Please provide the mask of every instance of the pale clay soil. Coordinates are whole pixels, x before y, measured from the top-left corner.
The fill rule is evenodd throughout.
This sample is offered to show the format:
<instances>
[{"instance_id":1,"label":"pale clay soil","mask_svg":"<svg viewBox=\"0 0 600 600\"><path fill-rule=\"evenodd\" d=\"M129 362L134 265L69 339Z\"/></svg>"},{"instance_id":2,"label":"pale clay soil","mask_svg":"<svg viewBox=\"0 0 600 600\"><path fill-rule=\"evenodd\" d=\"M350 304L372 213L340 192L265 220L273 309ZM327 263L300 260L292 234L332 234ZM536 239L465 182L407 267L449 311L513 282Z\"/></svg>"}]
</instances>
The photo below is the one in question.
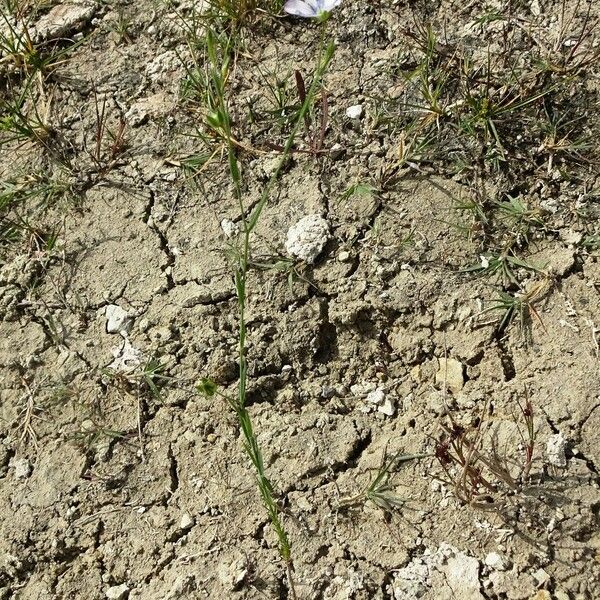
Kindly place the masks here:
<instances>
[{"instance_id":1,"label":"pale clay soil","mask_svg":"<svg viewBox=\"0 0 600 600\"><path fill-rule=\"evenodd\" d=\"M378 98L394 91L392 63L407 41L399 32L410 24L411 8L405 2L347 2L335 13L328 30L338 47L325 79L331 120L324 145L340 144L343 150L325 157L294 154L266 208L253 240L255 257L284 256L287 231L303 216L317 214L329 223L330 238L313 265L298 266L301 274L290 287L286 272L251 270L248 313L251 414L292 543L297 594L301 599L593 600L600 597L600 445L600 385L597 336L600 323L600 257L579 247L581 225L557 211L551 231L527 247L526 256L554 275L553 284L538 304L528 344L517 320L498 334L496 315L480 311L495 296L491 279L463 272L482 254L479 243L454 228L456 202L471 192L464 182L435 169L407 171L390 192L342 196L353 183L368 181L393 155L395 139L370 127ZM132 17L131 42L119 43L109 26L117 16L110 4L89 2L86 18L62 35L89 35L53 76L52 118L69 145L81 179L92 169L85 148L93 145L95 110L93 90L106 101L111 127L125 114L128 151L105 178L83 188L79 202L55 205L44 215L44 223L60 224L59 248L50 260L21 246L7 250L0 266L0 599L125 598L143 600L219 598L287 598L285 573L231 409L222 400L198 396L193 384L207 376L234 393L237 375L237 307L224 220L240 222L225 163L217 157L195 186L187 180L179 161L199 144L187 136L196 117L179 97L187 53L180 23L166 6L143 0L126 7ZM529 480L496 511L467 507L433 476L441 471L433 457L403 465L391 482L406 504L388 513L369 503L340 509L340 499L360 492L388 452L432 453L445 412L467 420L491 407L490 427L508 452L517 452L521 441L514 420L526 388L533 404L536 448ZM297 19L264 19L246 35L246 48L232 74L232 114L243 122L249 101L264 92L258 70L309 74L315 58L316 26ZM480 3L432 2L427 15L457 41L469 36L467 24L484 11ZM595 169L586 167L585 184L561 181L552 187L553 200L565 208L585 195L594 216L600 194ZM256 201L278 157L274 151L244 156L247 205ZM1 150L0 177L7 179L43 160L37 148L15 144ZM169 378L157 397L141 391L130 365L158 358ZM525 19L538 18L550 33L559 4L541 2L514 9ZM271 134L257 126L244 142L263 149ZM388 404L368 403L369 394L379 387ZM346 108L361 104L364 113L357 119L346 117ZM99 429L106 433L86 444L81 435ZM590 72L589 90L598 90L598 72ZM106 328L110 315L126 319ZM444 358L452 368L440 376ZM34 410L26 430L28 402ZM537 187L532 201L544 201Z\"/></svg>"}]
</instances>

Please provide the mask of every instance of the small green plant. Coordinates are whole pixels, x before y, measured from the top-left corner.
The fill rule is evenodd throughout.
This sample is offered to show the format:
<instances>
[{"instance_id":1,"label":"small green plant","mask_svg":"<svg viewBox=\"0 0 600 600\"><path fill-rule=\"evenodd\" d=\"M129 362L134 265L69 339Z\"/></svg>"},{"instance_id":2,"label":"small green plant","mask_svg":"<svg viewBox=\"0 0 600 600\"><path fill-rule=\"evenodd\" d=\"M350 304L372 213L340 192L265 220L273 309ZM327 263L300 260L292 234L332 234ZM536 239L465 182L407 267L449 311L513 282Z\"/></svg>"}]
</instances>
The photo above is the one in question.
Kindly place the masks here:
<instances>
[{"instance_id":1,"label":"small green plant","mask_svg":"<svg viewBox=\"0 0 600 600\"><path fill-rule=\"evenodd\" d=\"M320 87L322 79L334 52L334 45L325 45L323 36L321 48L312 81L304 99L298 117L283 149L279 163L263 190L259 200L252 209L248 210L244 201L242 173L237 154L239 148L231 133L231 121L226 98L225 85L229 61L227 53L232 46L228 41L209 32L207 34L207 80L211 82L210 91L206 98L208 102L208 115L212 120L212 127L218 130L226 142L229 171L241 216L240 246L235 254L236 259L234 276L238 307L238 348L239 378L237 396L233 397L220 393L214 383L206 378L198 384L198 391L209 397L219 396L226 400L236 415L244 441L244 449L255 470L259 492L270 521L278 539L280 555L285 565L288 578L290 594L296 599L292 573L293 569L291 545L280 515L280 510L275 497L275 490L266 473L263 457L246 404L246 396L248 380L246 311L248 274L252 263L251 254L251 236L257 225L280 173L291 152L295 139ZM223 45L217 46L219 39Z\"/></svg>"},{"instance_id":2,"label":"small green plant","mask_svg":"<svg viewBox=\"0 0 600 600\"><path fill-rule=\"evenodd\" d=\"M504 291L500 291L497 298L492 305L482 311L482 314L496 311L501 313L501 319L497 327L500 332L504 331L511 322L516 319L519 324L521 333L526 342L530 342L532 319L534 319L545 331L546 329L539 313L535 308L535 304L540 301L550 288L550 279L546 278L541 281L533 285L526 291L512 294Z\"/></svg>"},{"instance_id":3,"label":"small green plant","mask_svg":"<svg viewBox=\"0 0 600 600\"><path fill-rule=\"evenodd\" d=\"M52 129L48 122L49 104L34 92L34 86L37 80L34 74L21 86L21 90L10 89L8 94L0 99L0 147L15 141L22 143L29 141L38 143L45 147L52 133Z\"/></svg>"},{"instance_id":4,"label":"small green plant","mask_svg":"<svg viewBox=\"0 0 600 600\"><path fill-rule=\"evenodd\" d=\"M101 424L90 418L83 422L78 430L70 434L67 438L86 449L90 448L104 441L108 440L121 439L126 436L123 432L112 429Z\"/></svg>"},{"instance_id":5,"label":"small green plant","mask_svg":"<svg viewBox=\"0 0 600 600\"><path fill-rule=\"evenodd\" d=\"M392 479L395 472L401 465L408 462L421 459L430 456L429 454L403 454L399 451L388 459L387 451L384 451L381 464L374 477L369 482L362 491L353 496L342 498L340 501L340 507L349 507L363 504L368 501L387 512L391 512L395 509L402 508L407 500L397 495L396 491L392 485Z\"/></svg>"},{"instance_id":6,"label":"small green plant","mask_svg":"<svg viewBox=\"0 0 600 600\"><path fill-rule=\"evenodd\" d=\"M496 203L495 206L498 212L500 220L504 222L504 225L510 232L517 245L528 244L530 231L533 227L543 228L544 224L542 220L540 210L529 208L522 197L512 197L507 194L507 199Z\"/></svg>"},{"instance_id":7,"label":"small green plant","mask_svg":"<svg viewBox=\"0 0 600 600\"><path fill-rule=\"evenodd\" d=\"M541 272L541 269L530 263L520 258L511 250L506 250L499 252L489 251L482 254L478 263L463 270L463 272L469 272L481 274L489 276L494 275L499 276L503 283L518 285L518 281L516 273L517 268L535 272Z\"/></svg>"},{"instance_id":8,"label":"small green plant","mask_svg":"<svg viewBox=\"0 0 600 600\"><path fill-rule=\"evenodd\" d=\"M133 20L129 14L125 12L124 8L119 8L115 17L108 26L110 31L115 35L117 45L125 44L129 44L133 43L131 32L133 24Z\"/></svg>"}]
</instances>

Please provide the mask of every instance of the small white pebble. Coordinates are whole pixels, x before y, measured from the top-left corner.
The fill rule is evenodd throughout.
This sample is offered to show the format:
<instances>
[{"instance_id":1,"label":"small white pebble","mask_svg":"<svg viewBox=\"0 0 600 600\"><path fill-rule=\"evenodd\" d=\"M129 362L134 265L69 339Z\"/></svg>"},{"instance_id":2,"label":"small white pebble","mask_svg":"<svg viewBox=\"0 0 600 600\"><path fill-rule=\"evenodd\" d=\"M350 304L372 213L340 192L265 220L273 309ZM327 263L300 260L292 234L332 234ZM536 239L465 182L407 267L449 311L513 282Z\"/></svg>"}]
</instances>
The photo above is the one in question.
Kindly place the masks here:
<instances>
[{"instance_id":1,"label":"small white pebble","mask_svg":"<svg viewBox=\"0 0 600 600\"><path fill-rule=\"evenodd\" d=\"M377 389L369 393L366 397L366 402L377 405L382 405L386 399L385 393L381 388L377 388Z\"/></svg>"},{"instance_id":2,"label":"small white pebble","mask_svg":"<svg viewBox=\"0 0 600 600\"><path fill-rule=\"evenodd\" d=\"M125 583L120 585L111 587L106 590L106 598L110 600L121 600L126 597L129 591L128 587Z\"/></svg>"},{"instance_id":3,"label":"small white pebble","mask_svg":"<svg viewBox=\"0 0 600 600\"><path fill-rule=\"evenodd\" d=\"M187 530L192 528L195 523L195 521L193 517L188 513L184 513L181 518L179 528L182 530Z\"/></svg>"},{"instance_id":4,"label":"small white pebble","mask_svg":"<svg viewBox=\"0 0 600 600\"><path fill-rule=\"evenodd\" d=\"M225 218L221 221L220 226L224 233L227 238L231 238L237 235L239 231L239 227L234 221Z\"/></svg>"},{"instance_id":5,"label":"small white pebble","mask_svg":"<svg viewBox=\"0 0 600 600\"><path fill-rule=\"evenodd\" d=\"M549 437L546 446L546 455L548 462L552 465L559 467L566 467L567 463L566 454L565 456L566 441L562 433L558 433Z\"/></svg>"},{"instance_id":6,"label":"small white pebble","mask_svg":"<svg viewBox=\"0 0 600 600\"><path fill-rule=\"evenodd\" d=\"M506 562L501 555L496 552L490 552L484 559L485 564L492 569L500 571L506 570L507 566Z\"/></svg>"},{"instance_id":7,"label":"small white pebble","mask_svg":"<svg viewBox=\"0 0 600 600\"><path fill-rule=\"evenodd\" d=\"M395 412L395 408L393 403L390 398L386 398L381 406L378 406L377 411L387 416L393 416Z\"/></svg>"},{"instance_id":8,"label":"small white pebble","mask_svg":"<svg viewBox=\"0 0 600 600\"><path fill-rule=\"evenodd\" d=\"M346 116L351 119L360 119L363 113L363 106L361 105L354 105L349 107L348 107L346 111Z\"/></svg>"},{"instance_id":9,"label":"small white pebble","mask_svg":"<svg viewBox=\"0 0 600 600\"><path fill-rule=\"evenodd\" d=\"M16 459L13 458L10 462L10 466L14 469L14 475L16 479L25 479L29 477L32 471L32 467L28 459L24 458Z\"/></svg>"}]
</instances>

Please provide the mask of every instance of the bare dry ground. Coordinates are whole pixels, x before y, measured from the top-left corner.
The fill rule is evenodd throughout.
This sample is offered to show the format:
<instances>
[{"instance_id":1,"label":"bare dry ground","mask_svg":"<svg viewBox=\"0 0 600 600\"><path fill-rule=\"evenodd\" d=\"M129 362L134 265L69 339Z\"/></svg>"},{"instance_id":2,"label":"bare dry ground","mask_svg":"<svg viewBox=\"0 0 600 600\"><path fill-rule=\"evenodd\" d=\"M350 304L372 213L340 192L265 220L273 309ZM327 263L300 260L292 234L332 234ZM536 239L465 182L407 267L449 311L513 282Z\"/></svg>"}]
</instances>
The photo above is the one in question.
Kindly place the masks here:
<instances>
[{"instance_id":1,"label":"bare dry ground","mask_svg":"<svg viewBox=\"0 0 600 600\"><path fill-rule=\"evenodd\" d=\"M204 28L215 28L219 57L231 56L226 85L236 153L243 170L245 205L254 206L275 169L301 100L300 79L309 86L322 38L337 45L317 97L254 232L248 284L248 407L292 546L295 592L300 599L592 600L600 597L600 402L599 53L598 6L578 1L343 2L325 25L257 10L240 21L201 16L200 2L26 2L3 2L0 41L0 599L293 598L233 412L223 399L198 395L194 385L205 376L235 394L238 374L238 308L232 268L242 219L227 166L227 142L211 117ZM308 214L325 218L329 231L314 265L294 258L286 249L287 230Z\"/></svg>"}]
</instances>

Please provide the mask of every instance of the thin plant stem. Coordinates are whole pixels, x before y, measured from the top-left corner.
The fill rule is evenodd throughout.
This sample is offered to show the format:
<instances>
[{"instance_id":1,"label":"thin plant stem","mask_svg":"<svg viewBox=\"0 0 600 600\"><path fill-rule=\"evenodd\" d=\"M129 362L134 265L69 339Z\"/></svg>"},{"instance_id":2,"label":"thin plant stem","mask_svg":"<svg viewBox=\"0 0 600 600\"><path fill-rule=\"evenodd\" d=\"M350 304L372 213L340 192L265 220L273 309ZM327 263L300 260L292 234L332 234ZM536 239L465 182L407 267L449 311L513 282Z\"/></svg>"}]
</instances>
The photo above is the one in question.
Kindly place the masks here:
<instances>
[{"instance_id":1,"label":"thin plant stem","mask_svg":"<svg viewBox=\"0 0 600 600\"><path fill-rule=\"evenodd\" d=\"M244 440L244 448L255 468L260 495L278 540L280 556L285 563L290 593L293 600L297 598L293 581L293 564L289 539L280 516L280 510L275 500L273 487L266 474L262 454L246 404L247 382L246 312L247 298L247 279L250 263L251 235L256 226L284 165L289 157L295 140L314 99L323 76L334 52L333 43L325 44L325 26L321 30L321 37L317 65L310 88L297 115L295 123L283 149L281 157L277 167L262 191L259 201L250 214L247 213L242 192L242 178L236 154L238 150L231 134L231 122L225 100L223 86L218 84L218 118L228 144L228 163L236 197L242 217L243 233L241 247L235 272L235 283L238 306L238 328L239 378L237 398L228 400L236 414ZM219 66L217 53L209 34L208 45L208 54L214 70L223 78L223 72Z\"/></svg>"}]
</instances>

